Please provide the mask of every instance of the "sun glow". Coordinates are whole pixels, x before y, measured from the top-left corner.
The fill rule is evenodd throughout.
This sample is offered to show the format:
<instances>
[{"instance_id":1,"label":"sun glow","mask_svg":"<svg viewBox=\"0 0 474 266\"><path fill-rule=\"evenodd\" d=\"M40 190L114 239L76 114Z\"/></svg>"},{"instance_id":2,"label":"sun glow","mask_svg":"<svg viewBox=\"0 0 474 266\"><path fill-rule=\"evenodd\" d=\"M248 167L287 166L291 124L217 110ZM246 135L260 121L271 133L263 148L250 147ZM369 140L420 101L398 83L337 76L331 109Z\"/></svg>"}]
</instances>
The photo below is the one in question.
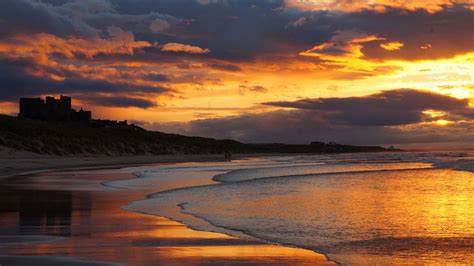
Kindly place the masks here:
<instances>
[{"instance_id":1,"label":"sun glow","mask_svg":"<svg viewBox=\"0 0 474 266\"><path fill-rule=\"evenodd\" d=\"M435 121L436 124L440 126L445 126L454 122L446 120L443 119L440 119L440 120Z\"/></svg>"},{"instance_id":2,"label":"sun glow","mask_svg":"<svg viewBox=\"0 0 474 266\"><path fill-rule=\"evenodd\" d=\"M428 115L433 118L440 117L446 115L446 113L444 112L433 110L427 110L422 113Z\"/></svg>"}]
</instances>

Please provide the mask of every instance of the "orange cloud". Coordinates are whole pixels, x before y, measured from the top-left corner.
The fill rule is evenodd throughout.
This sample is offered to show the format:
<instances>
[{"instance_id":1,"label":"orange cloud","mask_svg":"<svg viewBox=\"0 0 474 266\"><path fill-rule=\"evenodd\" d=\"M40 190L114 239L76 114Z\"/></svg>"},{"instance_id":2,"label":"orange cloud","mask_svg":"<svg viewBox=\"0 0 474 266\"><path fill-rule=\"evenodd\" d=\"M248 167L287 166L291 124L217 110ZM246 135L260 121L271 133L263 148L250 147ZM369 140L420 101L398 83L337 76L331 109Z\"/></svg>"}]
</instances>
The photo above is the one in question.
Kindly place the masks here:
<instances>
[{"instance_id":1,"label":"orange cloud","mask_svg":"<svg viewBox=\"0 0 474 266\"><path fill-rule=\"evenodd\" d=\"M397 0L286 0L286 7L296 8L304 10L329 10L345 12L356 12L366 10L371 10L379 12L385 12L389 8L398 8L413 11L421 9L433 13L441 11L445 6L450 7L458 4L460 5L464 5L472 10L474 6L472 0Z\"/></svg>"},{"instance_id":2,"label":"orange cloud","mask_svg":"<svg viewBox=\"0 0 474 266\"><path fill-rule=\"evenodd\" d=\"M315 46L311 49L300 53L300 55L307 56L314 56L322 58L322 59L335 60L348 57L355 58L359 58L363 56L363 54L361 51L364 43L380 40L386 40L382 38L375 35L369 35L362 33L354 31L340 31L328 42Z\"/></svg>"},{"instance_id":3,"label":"orange cloud","mask_svg":"<svg viewBox=\"0 0 474 266\"><path fill-rule=\"evenodd\" d=\"M382 43L381 42L380 47L388 51L393 51L400 50L404 45L403 43L396 41L398 42L394 42Z\"/></svg>"},{"instance_id":4,"label":"orange cloud","mask_svg":"<svg viewBox=\"0 0 474 266\"><path fill-rule=\"evenodd\" d=\"M53 54L59 54L67 58L73 58L77 55L81 55L86 57L91 58L98 54L133 54L135 50L141 49L147 47L154 46L151 43L143 41L135 41L132 33L122 31L118 28L111 28L109 31L110 38L105 39L99 38L88 39L73 37L65 39L46 33L31 35L18 35L0 43L0 52L10 57L28 57L42 59L38 61L48 60L49 56Z\"/></svg>"},{"instance_id":5,"label":"orange cloud","mask_svg":"<svg viewBox=\"0 0 474 266\"><path fill-rule=\"evenodd\" d=\"M171 52L180 52L194 54L203 54L208 53L211 51L210 50L206 48L202 48L195 46L188 45L177 43L168 43L164 45L161 47L162 51Z\"/></svg>"}]
</instances>

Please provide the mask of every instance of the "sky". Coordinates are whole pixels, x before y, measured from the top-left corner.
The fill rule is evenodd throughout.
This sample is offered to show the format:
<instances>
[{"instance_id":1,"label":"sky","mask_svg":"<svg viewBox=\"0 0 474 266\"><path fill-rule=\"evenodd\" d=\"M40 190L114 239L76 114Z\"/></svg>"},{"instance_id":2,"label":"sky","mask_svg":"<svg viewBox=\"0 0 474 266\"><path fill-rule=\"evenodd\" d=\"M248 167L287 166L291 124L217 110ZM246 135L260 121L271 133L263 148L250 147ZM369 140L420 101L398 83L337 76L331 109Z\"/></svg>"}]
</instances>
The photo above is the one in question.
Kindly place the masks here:
<instances>
[{"instance_id":1,"label":"sky","mask_svg":"<svg viewBox=\"0 0 474 266\"><path fill-rule=\"evenodd\" d=\"M17 114L19 97L72 95L74 107L92 110L95 118L122 120L126 119L146 129L255 143L283 142L288 143L306 143L320 141L362 145L375 145L465 147L474 141L474 0L152 0L1 0L0 5L0 113Z\"/></svg>"}]
</instances>

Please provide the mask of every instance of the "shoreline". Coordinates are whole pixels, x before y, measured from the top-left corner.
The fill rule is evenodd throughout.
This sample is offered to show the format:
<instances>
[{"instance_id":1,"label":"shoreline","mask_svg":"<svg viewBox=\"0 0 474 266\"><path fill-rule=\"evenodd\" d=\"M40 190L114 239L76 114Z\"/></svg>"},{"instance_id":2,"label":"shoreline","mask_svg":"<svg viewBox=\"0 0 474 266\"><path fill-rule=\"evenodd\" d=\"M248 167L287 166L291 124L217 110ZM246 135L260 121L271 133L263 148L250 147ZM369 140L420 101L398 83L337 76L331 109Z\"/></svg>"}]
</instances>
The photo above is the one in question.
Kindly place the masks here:
<instances>
[{"instance_id":1,"label":"shoreline","mask_svg":"<svg viewBox=\"0 0 474 266\"><path fill-rule=\"evenodd\" d=\"M182 227L182 233L192 235L192 239L201 237L206 238L210 236L212 237L206 241L216 244L198 251L202 254L208 253L214 257L216 250L226 250L231 253L236 251L231 250L233 246L225 243L224 242L236 243L234 249L241 253L244 252L243 258L220 258L220 260L230 259L228 262L242 259L252 261L255 263L274 264L285 264L292 265L293 263L305 265L310 264L334 265L335 263L328 260L325 255L310 250L274 244L269 244L262 241L257 241L250 243L246 240L220 233L216 233L204 231L199 231L191 228L185 224L173 221L176 226ZM224 161L221 155L196 155L191 156L160 156L146 157L145 161L141 158L135 157L124 161L124 157L116 158L110 158L105 162L90 161L91 158L82 159L81 163L71 163L72 160L77 160L77 158L67 158L49 165L57 168L35 169L28 171L21 171L32 166L30 165L23 168L14 169L18 171L3 178L9 178L23 176L51 174L63 172L82 172L87 173L88 170L100 170L121 169L129 167L146 165L176 163L183 162L201 162ZM157 219L166 224L173 220L164 217L140 213L122 209L123 202L114 207L124 212L153 217L150 219ZM259 155L252 154L250 155L236 155L235 158L259 157ZM101 263L103 260L86 257L85 260ZM4 259L8 257L14 259L19 257L14 254L12 255L1 255ZM131 171L127 178L136 178ZM20 160L10 159L10 162L18 163ZM72 256L71 258L81 260L84 258ZM142 199L149 193L141 193ZM43 160L51 160L51 158L40 158ZM124 179L122 177L108 181ZM57 256L52 256L52 263ZM60 261L65 257L57 257ZM41 256L39 262L45 258ZM134 198L131 201L140 199ZM52 243L53 246L58 243ZM222 239L226 239L223 243Z\"/></svg>"},{"instance_id":2,"label":"shoreline","mask_svg":"<svg viewBox=\"0 0 474 266\"><path fill-rule=\"evenodd\" d=\"M0 180L6 179L18 176L33 175L47 172L68 171L85 170L116 169L130 167L158 164L187 163L196 162L214 162L225 161L224 156L220 154L184 155L165 155L123 156L113 156L107 157L103 156L93 157L73 157L45 156L33 154L29 154L29 156L23 157L16 155L9 157L8 155L0 153ZM264 156L277 156L281 154L235 154L233 159L239 159Z\"/></svg>"}]
</instances>

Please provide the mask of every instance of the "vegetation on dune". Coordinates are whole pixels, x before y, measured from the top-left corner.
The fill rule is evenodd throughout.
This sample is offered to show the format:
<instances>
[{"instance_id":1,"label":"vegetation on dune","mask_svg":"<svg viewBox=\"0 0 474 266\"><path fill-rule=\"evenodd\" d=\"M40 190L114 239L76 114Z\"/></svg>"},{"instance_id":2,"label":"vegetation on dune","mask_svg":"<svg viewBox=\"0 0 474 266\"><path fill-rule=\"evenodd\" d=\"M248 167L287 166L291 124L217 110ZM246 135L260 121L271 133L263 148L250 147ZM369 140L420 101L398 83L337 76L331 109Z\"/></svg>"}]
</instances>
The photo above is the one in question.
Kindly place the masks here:
<instances>
[{"instance_id":1,"label":"vegetation on dune","mask_svg":"<svg viewBox=\"0 0 474 266\"><path fill-rule=\"evenodd\" d=\"M25 120L3 115L0 115L0 145L17 150L34 152L39 154L58 155L109 155L113 156L124 155L147 155L170 154L204 154L223 153L227 151L235 153L307 153L330 152L352 152L385 151L382 147L365 147L334 144L314 143L310 145L262 144L245 144L231 140L219 140L208 138L183 136L175 134L148 131L139 127L133 126L106 128L108 127L95 127L90 124L51 122L47 122L35 120Z\"/></svg>"}]
</instances>

